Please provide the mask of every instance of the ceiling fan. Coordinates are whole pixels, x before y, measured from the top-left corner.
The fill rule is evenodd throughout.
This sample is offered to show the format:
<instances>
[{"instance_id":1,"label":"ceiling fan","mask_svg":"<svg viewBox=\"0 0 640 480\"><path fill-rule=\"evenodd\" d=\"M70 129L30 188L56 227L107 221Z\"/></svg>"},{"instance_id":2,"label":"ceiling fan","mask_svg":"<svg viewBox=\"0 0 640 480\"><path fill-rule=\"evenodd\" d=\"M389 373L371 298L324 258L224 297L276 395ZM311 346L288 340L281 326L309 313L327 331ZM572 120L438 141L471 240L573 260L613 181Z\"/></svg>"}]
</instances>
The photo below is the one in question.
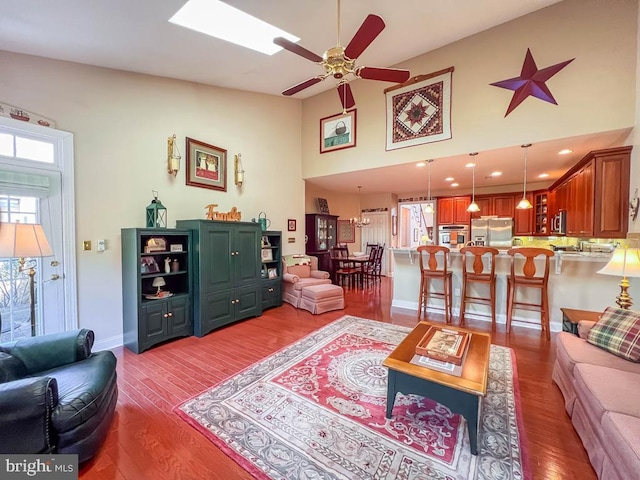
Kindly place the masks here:
<instances>
[{"instance_id":1,"label":"ceiling fan","mask_svg":"<svg viewBox=\"0 0 640 480\"><path fill-rule=\"evenodd\" d=\"M295 85L283 91L283 95L290 96L320 82L331 75L338 81L337 89L344 111L356 105L346 75L352 75L356 78L402 83L409 79L411 73L407 70L376 67L356 66L355 63L357 58L385 28L385 24L382 18L371 13L367 16L352 39L346 47L340 45L340 0L338 0L337 45L327 50L320 56L293 42L282 37L275 38L274 43L287 50L322 66L325 73L311 78Z\"/></svg>"}]
</instances>

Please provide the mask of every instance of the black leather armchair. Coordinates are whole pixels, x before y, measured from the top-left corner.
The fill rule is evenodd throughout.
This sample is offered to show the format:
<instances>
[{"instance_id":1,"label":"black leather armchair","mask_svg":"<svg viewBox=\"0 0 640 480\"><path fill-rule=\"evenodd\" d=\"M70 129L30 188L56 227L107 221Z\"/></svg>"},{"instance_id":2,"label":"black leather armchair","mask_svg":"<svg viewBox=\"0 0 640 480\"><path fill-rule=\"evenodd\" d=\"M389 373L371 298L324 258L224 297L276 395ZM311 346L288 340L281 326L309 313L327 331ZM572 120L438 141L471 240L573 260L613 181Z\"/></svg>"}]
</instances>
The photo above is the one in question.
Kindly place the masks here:
<instances>
[{"instance_id":1,"label":"black leather armchair","mask_svg":"<svg viewBox=\"0 0 640 480\"><path fill-rule=\"evenodd\" d=\"M114 413L118 395L115 357L111 351L91 352L94 341L94 331L84 329L23 339L8 343L0 344L0 433L0 453L7 454L55 453L78 454L80 464L94 456L106 436Z\"/></svg>"}]
</instances>

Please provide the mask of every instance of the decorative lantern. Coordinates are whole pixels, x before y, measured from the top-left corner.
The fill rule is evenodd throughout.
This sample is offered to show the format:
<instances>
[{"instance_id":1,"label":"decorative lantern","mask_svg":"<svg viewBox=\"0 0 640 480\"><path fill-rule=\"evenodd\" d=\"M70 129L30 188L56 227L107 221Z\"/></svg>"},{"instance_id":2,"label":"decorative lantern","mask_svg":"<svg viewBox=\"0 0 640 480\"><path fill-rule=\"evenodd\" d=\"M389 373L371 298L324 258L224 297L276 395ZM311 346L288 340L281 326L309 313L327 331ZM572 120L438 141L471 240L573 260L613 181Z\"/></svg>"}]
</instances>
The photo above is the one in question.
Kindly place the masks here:
<instances>
[{"instance_id":1,"label":"decorative lantern","mask_svg":"<svg viewBox=\"0 0 640 480\"><path fill-rule=\"evenodd\" d=\"M167 228L167 209L163 206L161 202L158 198L158 192L152 190L154 197L150 204L146 208L146 228Z\"/></svg>"}]
</instances>

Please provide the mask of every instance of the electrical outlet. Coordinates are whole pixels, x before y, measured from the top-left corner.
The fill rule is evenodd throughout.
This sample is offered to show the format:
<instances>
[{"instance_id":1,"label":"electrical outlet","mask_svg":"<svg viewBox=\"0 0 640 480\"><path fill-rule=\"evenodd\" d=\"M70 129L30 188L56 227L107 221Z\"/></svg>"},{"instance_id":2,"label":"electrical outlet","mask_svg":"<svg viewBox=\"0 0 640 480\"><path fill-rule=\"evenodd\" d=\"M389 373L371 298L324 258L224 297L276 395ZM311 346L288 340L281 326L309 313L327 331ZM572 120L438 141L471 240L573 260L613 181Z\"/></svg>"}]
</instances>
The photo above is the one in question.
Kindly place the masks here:
<instances>
[{"instance_id":1,"label":"electrical outlet","mask_svg":"<svg viewBox=\"0 0 640 480\"><path fill-rule=\"evenodd\" d=\"M104 239L101 239L97 241L97 251L100 252L104 252L106 248L106 243Z\"/></svg>"},{"instance_id":2,"label":"electrical outlet","mask_svg":"<svg viewBox=\"0 0 640 480\"><path fill-rule=\"evenodd\" d=\"M90 251L92 247L91 245L91 241L83 241L83 250L86 251Z\"/></svg>"},{"instance_id":3,"label":"electrical outlet","mask_svg":"<svg viewBox=\"0 0 640 480\"><path fill-rule=\"evenodd\" d=\"M456 296L460 296L461 294L461 292L459 288L455 288L457 289L454 289L454 295Z\"/></svg>"}]
</instances>

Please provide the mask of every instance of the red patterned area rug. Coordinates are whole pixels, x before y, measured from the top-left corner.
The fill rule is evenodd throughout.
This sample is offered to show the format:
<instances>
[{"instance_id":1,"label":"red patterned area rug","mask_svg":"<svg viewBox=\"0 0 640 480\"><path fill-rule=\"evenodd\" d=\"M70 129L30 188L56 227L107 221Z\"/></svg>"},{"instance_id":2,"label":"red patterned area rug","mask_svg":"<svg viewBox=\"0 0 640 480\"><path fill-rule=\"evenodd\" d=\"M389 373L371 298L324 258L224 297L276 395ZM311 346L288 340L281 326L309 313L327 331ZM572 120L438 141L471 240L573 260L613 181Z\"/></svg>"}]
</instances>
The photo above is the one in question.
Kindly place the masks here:
<instances>
[{"instance_id":1,"label":"red patterned area rug","mask_svg":"<svg viewBox=\"0 0 640 480\"><path fill-rule=\"evenodd\" d=\"M465 420L444 406L424 397L398 394L391 419L385 419L387 369L381 363L411 329L351 316L345 316L259 362L177 407L175 411L257 479L402 479L410 480L513 479L531 478L522 456L523 431L514 354L510 348L491 345L488 393L482 403L478 456L471 456Z\"/></svg>"}]
</instances>

